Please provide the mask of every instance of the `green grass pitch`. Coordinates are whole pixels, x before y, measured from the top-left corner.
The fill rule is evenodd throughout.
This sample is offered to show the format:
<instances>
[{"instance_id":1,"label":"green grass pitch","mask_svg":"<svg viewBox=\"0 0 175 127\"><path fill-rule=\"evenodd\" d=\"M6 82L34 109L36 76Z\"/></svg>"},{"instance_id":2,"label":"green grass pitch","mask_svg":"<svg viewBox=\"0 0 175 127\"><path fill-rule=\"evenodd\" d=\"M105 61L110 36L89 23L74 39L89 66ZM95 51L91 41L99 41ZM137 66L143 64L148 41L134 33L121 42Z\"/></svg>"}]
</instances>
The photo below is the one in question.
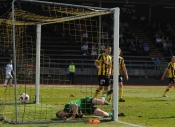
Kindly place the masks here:
<instances>
[{"instance_id":1,"label":"green grass pitch","mask_svg":"<svg viewBox=\"0 0 175 127\"><path fill-rule=\"evenodd\" d=\"M128 127L133 126L129 124L151 127L170 127L174 126L175 113L174 112L175 99L174 88L171 88L167 95L170 97L162 97L162 95L166 87L167 86L161 87L133 87L124 87L124 97L127 101L119 103L119 112L123 112L127 115L124 117L119 117L119 121L126 122L126 124L115 122L114 121L108 122L103 122L95 126L99 127L103 126L108 127ZM86 87L80 86L46 86L42 85L40 88L40 104L21 104L20 101L17 107L18 111L19 121L30 121L28 122L35 121L49 121L53 120L57 121L55 114L58 110L62 109L65 103L69 101L77 99L88 95L92 96L97 86L90 86ZM10 103L14 103L14 88L8 87L6 91L4 87L1 87L0 90L0 116L4 116L10 120L15 120L15 107ZM50 123L36 124L18 124L14 126L19 127L59 127L57 126L64 127L68 127L66 126L72 127L83 126L85 127L94 126L83 122L73 123L62 123L48 122ZM28 86L26 90L24 86L17 86L17 96L24 92L24 91L30 95L30 101L32 102L34 99L35 87ZM15 125L6 123L4 121L0 121L0 126L5 127L10 127ZM97 106L106 111L112 111L112 106ZM92 117L85 117L88 119L97 119ZM70 96L73 95L73 97Z\"/></svg>"}]
</instances>

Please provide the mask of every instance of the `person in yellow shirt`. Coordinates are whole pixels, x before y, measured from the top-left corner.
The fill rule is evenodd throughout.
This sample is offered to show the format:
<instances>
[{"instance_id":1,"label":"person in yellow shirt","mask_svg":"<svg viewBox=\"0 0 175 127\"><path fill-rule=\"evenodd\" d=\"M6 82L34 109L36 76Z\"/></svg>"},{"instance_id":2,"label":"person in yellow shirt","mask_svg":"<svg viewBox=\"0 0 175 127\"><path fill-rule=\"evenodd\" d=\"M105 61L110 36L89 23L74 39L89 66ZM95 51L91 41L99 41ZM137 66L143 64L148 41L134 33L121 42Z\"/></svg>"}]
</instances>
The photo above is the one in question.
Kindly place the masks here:
<instances>
[{"instance_id":1,"label":"person in yellow shirt","mask_svg":"<svg viewBox=\"0 0 175 127\"><path fill-rule=\"evenodd\" d=\"M164 78L167 72L168 72L169 84L164 93L164 94L161 96L166 97L168 96L166 94L173 85L175 86L175 56L172 56L171 60L172 61L168 63L168 65L165 70L161 78L161 80L164 80Z\"/></svg>"},{"instance_id":2,"label":"person in yellow shirt","mask_svg":"<svg viewBox=\"0 0 175 127\"><path fill-rule=\"evenodd\" d=\"M110 46L105 46L105 52L99 55L97 59L96 59L94 64L97 69L98 73L97 71L98 75L98 82L99 86L96 90L93 97L96 98L100 91L103 89L103 94L105 94L107 92L109 84L109 80L111 75L112 62L112 58L110 54L112 49L111 48Z\"/></svg>"},{"instance_id":3,"label":"person in yellow shirt","mask_svg":"<svg viewBox=\"0 0 175 127\"><path fill-rule=\"evenodd\" d=\"M75 70L75 66L72 61L71 64L69 66L69 79L72 85L73 83L74 85L74 76Z\"/></svg>"},{"instance_id":4,"label":"person in yellow shirt","mask_svg":"<svg viewBox=\"0 0 175 127\"><path fill-rule=\"evenodd\" d=\"M121 51L120 47L118 53L119 53L119 57L118 72L118 78L119 92L119 102L125 102L125 100L123 98L123 73L121 72L124 72L126 80L128 80L129 79L126 67L124 62L124 58L120 56L121 52ZM110 84L111 89L113 89L113 68L112 71L110 82L111 86ZM110 102L112 98L112 94L110 94L109 100Z\"/></svg>"}]
</instances>

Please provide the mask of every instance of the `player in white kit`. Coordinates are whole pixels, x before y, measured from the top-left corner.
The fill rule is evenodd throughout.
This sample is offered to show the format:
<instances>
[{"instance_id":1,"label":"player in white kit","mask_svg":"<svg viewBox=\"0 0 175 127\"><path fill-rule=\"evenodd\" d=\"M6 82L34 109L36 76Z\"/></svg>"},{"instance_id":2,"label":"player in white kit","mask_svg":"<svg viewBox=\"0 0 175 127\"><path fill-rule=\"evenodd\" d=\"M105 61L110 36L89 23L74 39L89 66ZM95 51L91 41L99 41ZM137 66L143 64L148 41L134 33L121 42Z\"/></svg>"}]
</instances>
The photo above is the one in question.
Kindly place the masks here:
<instances>
[{"instance_id":1,"label":"player in white kit","mask_svg":"<svg viewBox=\"0 0 175 127\"><path fill-rule=\"evenodd\" d=\"M13 87L12 84L13 77L11 73L12 71L14 75L15 74L13 70L12 59L11 61L10 59L9 64L7 64L5 68L6 70L6 77L4 83L4 87L8 86L7 85L8 80L10 79L10 86Z\"/></svg>"}]
</instances>

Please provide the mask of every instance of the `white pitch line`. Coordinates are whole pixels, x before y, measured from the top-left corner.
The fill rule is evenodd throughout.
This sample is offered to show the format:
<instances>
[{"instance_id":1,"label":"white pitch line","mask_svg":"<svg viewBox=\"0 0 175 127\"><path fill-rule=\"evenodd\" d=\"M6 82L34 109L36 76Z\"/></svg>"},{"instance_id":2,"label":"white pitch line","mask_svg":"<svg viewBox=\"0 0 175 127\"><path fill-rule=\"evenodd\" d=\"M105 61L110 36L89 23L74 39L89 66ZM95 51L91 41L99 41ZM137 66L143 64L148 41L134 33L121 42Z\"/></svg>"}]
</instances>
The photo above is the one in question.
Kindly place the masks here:
<instances>
[{"instance_id":1,"label":"white pitch line","mask_svg":"<svg viewBox=\"0 0 175 127\"><path fill-rule=\"evenodd\" d=\"M136 127L146 127L144 126L143 126L135 124L125 122L119 121L117 122L125 124Z\"/></svg>"}]
</instances>

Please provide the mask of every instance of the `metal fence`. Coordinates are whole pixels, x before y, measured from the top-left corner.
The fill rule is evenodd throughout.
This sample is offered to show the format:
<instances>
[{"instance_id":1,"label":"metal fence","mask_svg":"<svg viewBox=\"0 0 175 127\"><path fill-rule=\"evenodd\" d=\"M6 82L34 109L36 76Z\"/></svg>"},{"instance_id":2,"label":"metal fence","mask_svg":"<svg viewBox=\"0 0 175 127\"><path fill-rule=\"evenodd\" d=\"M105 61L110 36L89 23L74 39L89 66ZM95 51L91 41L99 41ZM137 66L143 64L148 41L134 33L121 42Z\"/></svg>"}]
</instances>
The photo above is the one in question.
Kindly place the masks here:
<instances>
[{"instance_id":1,"label":"metal fence","mask_svg":"<svg viewBox=\"0 0 175 127\"><path fill-rule=\"evenodd\" d=\"M161 63L160 66L154 66L153 61L144 61L130 60L125 62L127 68L128 74L131 77L145 78L152 77L160 77L163 73L167 65L167 63ZM43 63L48 65L41 68L41 78L44 74L45 77L51 77L55 75L67 75L69 74L68 67L70 63L72 60L66 60L59 63ZM76 61L74 62L76 69L75 73L75 77L78 77L83 76L89 78L96 77L97 75L97 70L95 66L94 65L94 60L81 60L77 61L73 60ZM1 81L2 84L4 82L5 68L5 64L4 66L0 68L0 72L1 76L0 75ZM17 69L17 73L28 73L28 71L24 71L23 69L19 68ZM33 70L33 74L35 74L35 67ZM21 69L24 72L20 72ZM20 67L18 64L17 65L17 67ZM24 74L22 75L26 75L28 74ZM17 75L18 77L18 74Z\"/></svg>"}]
</instances>

